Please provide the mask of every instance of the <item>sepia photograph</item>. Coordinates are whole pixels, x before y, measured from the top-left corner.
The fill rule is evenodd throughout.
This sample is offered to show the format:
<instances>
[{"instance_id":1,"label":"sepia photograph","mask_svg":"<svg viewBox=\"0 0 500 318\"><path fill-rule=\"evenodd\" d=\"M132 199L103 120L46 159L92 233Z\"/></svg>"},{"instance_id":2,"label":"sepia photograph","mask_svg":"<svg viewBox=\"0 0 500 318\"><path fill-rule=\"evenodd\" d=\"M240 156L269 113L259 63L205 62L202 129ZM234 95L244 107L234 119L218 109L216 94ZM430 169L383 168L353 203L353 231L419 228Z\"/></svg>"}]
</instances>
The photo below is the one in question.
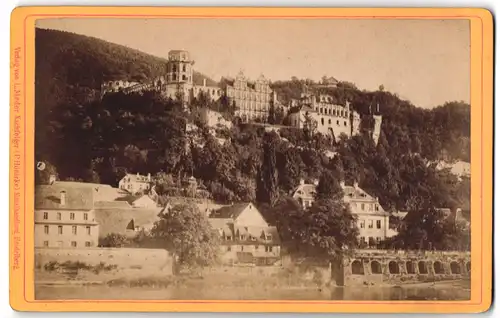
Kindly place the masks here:
<instances>
[{"instance_id":1,"label":"sepia photograph","mask_svg":"<svg viewBox=\"0 0 500 318\"><path fill-rule=\"evenodd\" d=\"M34 229L34 286L35 300L191 300L454 301L471 300L471 216L483 213L471 209L471 35L469 19L429 19L171 18L56 18L37 19L35 28L34 165L27 168L35 172L34 223L26 227Z\"/></svg>"}]
</instances>

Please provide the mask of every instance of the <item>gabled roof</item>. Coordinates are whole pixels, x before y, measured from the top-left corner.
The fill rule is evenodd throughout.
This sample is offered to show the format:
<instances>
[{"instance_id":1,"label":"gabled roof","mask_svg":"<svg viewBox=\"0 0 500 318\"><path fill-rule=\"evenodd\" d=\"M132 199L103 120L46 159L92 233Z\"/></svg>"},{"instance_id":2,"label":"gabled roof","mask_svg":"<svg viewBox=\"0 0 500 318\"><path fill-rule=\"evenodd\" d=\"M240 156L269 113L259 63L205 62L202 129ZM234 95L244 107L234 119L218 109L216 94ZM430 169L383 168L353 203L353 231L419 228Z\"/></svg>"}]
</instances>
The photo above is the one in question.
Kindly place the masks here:
<instances>
[{"instance_id":1,"label":"gabled roof","mask_svg":"<svg viewBox=\"0 0 500 318\"><path fill-rule=\"evenodd\" d=\"M113 233L118 234L128 234L135 227L143 227L149 230L159 218L158 216L161 211L161 208L133 208L131 207L127 209L104 208L95 210L95 218L99 225L99 237L104 237L109 234ZM134 227L131 227L132 223Z\"/></svg>"},{"instance_id":2,"label":"gabled roof","mask_svg":"<svg viewBox=\"0 0 500 318\"><path fill-rule=\"evenodd\" d=\"M297 195L304 196L307 198L313 198L315 193L316 193L316 186L313 184L305 183L300 185L295 189L295 190L293 194L294 196Z\"/></svg>"},{"instance_id":3,"label":"gabled roof","mask_svg":"<svg viewBox=\"0 0 500 318\"><path fill-rule=\"evenodd\" d=\"M94 208L94 191L95 184L88 184L76 182L56 182L51 185L40 185L35 188L35 209L60 210L83 210L88 211ZM61 206L61 192L65 192L65 204Z\"/></svg>"},{"instance_id":4,"label":"gabled roof","mask_svg":"<svg viewBox=\"0 0 500 318\"><path fill-rule=\"evenodd\" d=\"M138 174L127 174L121 179L128 178L130 179L130 182L136 182L149 183L148 178L149 177Z\"/></svg>"},{"instance_id":5,"label":"gabled roof","mask_svg":"<svg viewBox=\"0 0 500 318\"><path fill-rule=\"evenodd\" d=\"M210 214L210 218L216 218L235 219L252 203L240 203L229 206L226 206L214 211Z\"/></svg>"}]
</instances>

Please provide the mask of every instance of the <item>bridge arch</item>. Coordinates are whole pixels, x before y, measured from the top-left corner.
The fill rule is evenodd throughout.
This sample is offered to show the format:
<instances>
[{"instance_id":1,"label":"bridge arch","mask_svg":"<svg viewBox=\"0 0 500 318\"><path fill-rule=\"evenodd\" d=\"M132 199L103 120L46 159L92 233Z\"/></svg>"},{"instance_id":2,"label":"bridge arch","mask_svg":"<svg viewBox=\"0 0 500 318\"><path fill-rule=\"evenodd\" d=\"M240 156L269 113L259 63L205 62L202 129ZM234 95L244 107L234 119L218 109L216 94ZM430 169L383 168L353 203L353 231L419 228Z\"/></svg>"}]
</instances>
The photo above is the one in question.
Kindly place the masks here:
<instances>
[{"instance_id":1,"label":"bridge arch","mask_svg":"<svg viewBox=\"0 0 500 318\"><path fill-rule=\"evenodd\" d=\"M353 275L364 275L364 269L363 264L358 260L356 260L351 263L351 270Z\"/></svg>"},{"instance_id":2,"label":"bridge arch","mask_svg":"<svg viewBox=\"0 0 500 318\"><path fill-rule=\"evenodd\" d=\"M370 267L371 265L371 273L374 274L382 274L382 267L380 263L380 262L373 260L375 261L371 261Z\"/></svg>"},{"instance_id":3,"label":"bridge arch","mask_svg":"<svg viewBox=\"0 0 500 318\"><path fill-rule=\"evenodd\" d=\"M428 272L427 265L425 261L419 261L418 264L418 268L419 274L428 274Z\"/></svg>"},{"instance_id":4,"label":"bridge arch","mask_svg":"<svg viewBox=\"0 0 500 318\"><path fill-rule=\"evenodd\" d=\"M450 264L451 273L454 274L461 274L461 270L460 266L457 261L452 261Z\"/></svg>"},{"instance_id":5,"label":"bridge arch","mask_svg":"<svg viewBox=\"0 0 500 318\"><path fill-rule=\"evenodd\" d=\"M407 274L416 274L416 267L414 262L412 261L407 261L406 264L406 268Z\"/></svg>"},{"instance_id":6,"label":"bridge arch","mask_svg":"<svg viewBox=\"0 0 500 318\"><path fill-rule=\"evenodd\" d=\"M390 261L389 264L389 273L392 274L398 274L400 273L399 264L395 261Z\"/></svg>"},{"instance_id":7,"label":"bridge arch","mask_svg":"<svg viewBox=\"0 0 500 318\"><path fill-rule=\"evenodd\" d=\"M445 270L443 264L439 261L435 261L433 264L434 273L437 274L444 274L445 272Z\"/></svg>"}]
</instances>

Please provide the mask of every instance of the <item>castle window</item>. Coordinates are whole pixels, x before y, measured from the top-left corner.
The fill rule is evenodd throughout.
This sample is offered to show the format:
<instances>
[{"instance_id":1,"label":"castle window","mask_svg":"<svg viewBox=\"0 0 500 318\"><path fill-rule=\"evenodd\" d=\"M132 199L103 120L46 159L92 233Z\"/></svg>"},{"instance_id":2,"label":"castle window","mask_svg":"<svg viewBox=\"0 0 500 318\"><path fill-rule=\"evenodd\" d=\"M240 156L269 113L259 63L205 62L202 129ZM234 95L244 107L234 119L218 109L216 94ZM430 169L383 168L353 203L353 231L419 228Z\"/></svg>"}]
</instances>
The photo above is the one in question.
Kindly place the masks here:
<instances>
[{"instance_id":1,"label":"castle window","mask_svg":"<svg viewBox=\"0 0 500 318\"><path fill-rule=\"evenodd\" d=\"M185 82L187 80L187 76L186 75L182 75L182 78Z\"/></svg>"},{"instance_id":2,"label":"castle window","mask_svg":"<svg viewBox=\"0 0 500 318\"><path fill-rule=\"evenodd\" d=\"M336 123L337 123L338 126L339 124L339 120L338 119Z\"/></svg>"},{"instance_id":3,"label":"castle window","mask_svg":"<svg viewBox=\"0 0 500 318\"><path fill-rule=\"evenodd\" d=\"M172 80L176 81L174 80L177 80L177 78L176 74L173 74L172 79Z\"/></svg>"},{"instance_id":4,"label":"castle window","mask_svg":"<svg viewBox=\"0 0 500 318\"><path fill-rule=\"evenodd\" d=\"M331 119L328 119L328 124L331 125Z\"/></svg>"},{"instance_id":5,"label":"castle window","mask_svg":"<svg viewBox=\"0 0 500 318\"><path fill-rule=\"evenodd\" d=\"M344 126L347 126L347 122L345 120L344 122Z\"/></svg>"},{"instance_id":6,"label":"castle window","mask_svg":"<svg viewBox=\"0 0 500 318\"><path fill-rule=\"evenodd\" d=\"M321 118L321 124L324 125L324 118Z\"/></svg>"},{"instance_id":7,"label":"castle window","mask_svg":"<svg viewBox=\"0 0 500 318\"><path fill-rule=\"evenodd\" d=\"M172 65L172 72L176 72L177 70L176 65Z\"/></svg>"},{"instance_id":8,"label":"castle window","mask_svg":"<svg viewBox=\"0 0 500 318\"><path fill-rule=\"evenodd\" d=\"M376 225L377 229L381 229L381 220L377 220L376 223Z\"/></svg>"},{"instance_id":9,"label":"castle window","mask_svg":"<svg viewBox=\"0 0 500 318\"><path fill-rule=\"evenodd\" d=\"M184 63L183 68L183 72L186 72L186 66Z\"/></svg>"}]
</instances>

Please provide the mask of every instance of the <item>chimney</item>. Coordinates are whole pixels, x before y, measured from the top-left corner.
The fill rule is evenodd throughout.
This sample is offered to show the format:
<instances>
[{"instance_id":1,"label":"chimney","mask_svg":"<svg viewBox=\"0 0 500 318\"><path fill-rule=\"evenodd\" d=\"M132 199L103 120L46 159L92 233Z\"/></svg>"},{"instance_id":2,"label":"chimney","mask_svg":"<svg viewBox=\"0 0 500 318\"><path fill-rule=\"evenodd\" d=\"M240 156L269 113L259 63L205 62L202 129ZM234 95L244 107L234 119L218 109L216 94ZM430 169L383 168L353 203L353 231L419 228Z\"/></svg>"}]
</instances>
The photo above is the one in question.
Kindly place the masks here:
<instances>
[{"instance_id":1,"label":"chimney","mask_svg":"<svg viewBox=\"0 0 500 318\"><path fill-rule=\"evenodd\" d=\"M54 184L56 180L56 176L54 175L50 175L49 179L49 183L50 185Z\"/></svg>"},{"instance_id":2,"label":"chimney","mask_svg":"<svg viewBox=\"0 0 500 318\"><path fill-rule=\"evenodd\" d=\"M204 78L203 81L203 87L206 87L206 78Z\"/></svg>"},{"instance_id":3,"label":"chimney","mask_svg":"<svg viewBox=\"0 0 500 318\"><path fill-rule=\"evenodd\" d=\"M148 178L148 182L151 182L151 175L149 172L147 178Z\"/></svg>"},{"instance_id":4,"label":"chimney","mask_svg":"<svg viewBox=\"0 0 500 318\"><path fill-rule=\"evenodd\" d=\"M65 201L66 197L66 193L64 190L60 192L60 205L65 205L66 199Z\"/></svg>"}]
</instances>

